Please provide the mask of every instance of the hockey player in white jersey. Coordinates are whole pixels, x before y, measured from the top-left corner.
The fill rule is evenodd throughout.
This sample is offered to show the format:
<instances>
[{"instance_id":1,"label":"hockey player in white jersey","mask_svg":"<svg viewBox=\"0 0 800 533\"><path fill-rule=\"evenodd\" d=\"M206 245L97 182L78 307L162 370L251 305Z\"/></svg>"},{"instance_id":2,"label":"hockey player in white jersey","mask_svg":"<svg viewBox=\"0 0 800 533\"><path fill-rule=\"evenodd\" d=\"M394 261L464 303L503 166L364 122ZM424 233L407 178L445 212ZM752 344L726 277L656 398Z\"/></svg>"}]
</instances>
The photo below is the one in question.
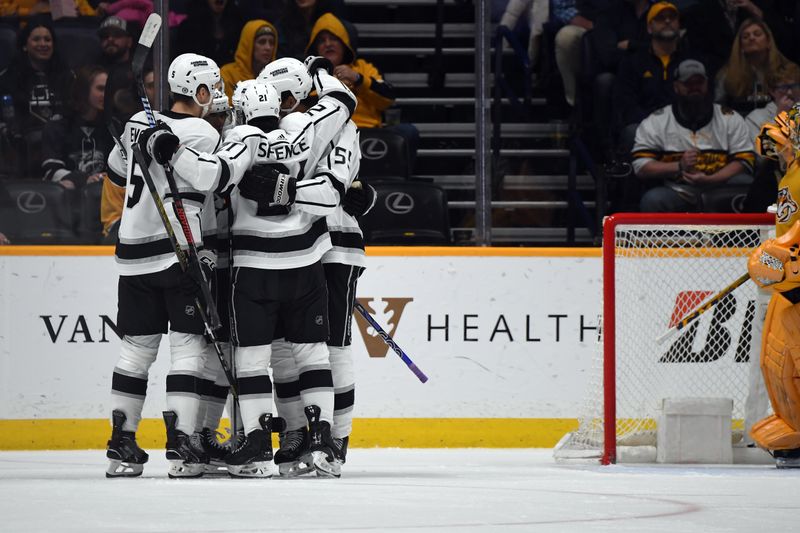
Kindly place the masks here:
<instances>
[{"instance_id":1,"label":"hockey player in white jersey","mask_svg":"<svg viewBox=\"0 0 800 533\"><path fill-rule=\"evenodd\" d=\"M326 219L333 246L323 257L328 293L328 310L331 323L328 344L335 394L334 420L332 434L334 438L333 458L329 461L319 456L316 461L309 457L307 450L309 441L300 393L299 371L292 356L292 344L284 339L273 341L272 364L278 414L286 420L288 430L280 435L281 448L275 455L275 461L282 475L295 475L316 470L319 475L338 476L346 454L348 440L352 425L352 414L354 402L354 375L350 344L351 335L350 327L357 280L365 266L363 238L355 217L339 206ZM348 186L342 202L350 212L360 216L372 206L375 198L374 189L357 181L360 162L360 150L357 127L349 119L334 140L327 144L318 144L319 138L315 139L315 155L308 160L317 164L317 175L328 173ZM300 63L296 60L282 59L268 65L258 77L278 87L283 97L282 108L283 113L296 109L298 102L307 96ZM326 77L319 69L324 68L327 62L324 58L310 57L305 61L315 74L315 82ZM325 103L321 102L305 116L312 118L326 115ZM288 116L280 125L290 130L296 113Z\"/></svg>"},{"instance_id":2,"label":"hockey player in white jersey","mask_svg":"<svg viewBox=\"0 0 800 533\"><path fill-rule=\"evenodd\" d=\"M182 54L169 67L169 84L174 102L170 111L155 113L162 126L150 129L144 111L134 115L126 125L121 144L109 156L109 171L126 177L126 197L116 250L116 261L120 275L117 325L124 336L119 360L115 367L112 380L112 436L108 443L107 456L111 463L107 471L109 477L140 475L148 458L136 443L135 438L145 398L149 369L156 357L162 334L169 332L171 363L167 381L167 410L164 415L167 432L167 454L170 477L193 477L202 475L207 457L193 442L199 403L199 379L203 370L205 348L204 325L193 303L202 283L183 273L155 204L146 190L141 170L129 154L136 141L153 157L147 168L159 192L179 242L186 244L180 225L170 207L172 199L161 163L167 161L163 153L179 142L182 150L213 152L219 143L218 132L201 118L208 112L213 90L220 80L219 68L212 60L195 54ZM207 267L213 265L213 256L202 249L203 235L215 230L202 225L209 218L201 212L216 181L200 173L185 173L175 168L174 177L181 195L194 239L204 256Z\"/></svg>"}]
</instances>

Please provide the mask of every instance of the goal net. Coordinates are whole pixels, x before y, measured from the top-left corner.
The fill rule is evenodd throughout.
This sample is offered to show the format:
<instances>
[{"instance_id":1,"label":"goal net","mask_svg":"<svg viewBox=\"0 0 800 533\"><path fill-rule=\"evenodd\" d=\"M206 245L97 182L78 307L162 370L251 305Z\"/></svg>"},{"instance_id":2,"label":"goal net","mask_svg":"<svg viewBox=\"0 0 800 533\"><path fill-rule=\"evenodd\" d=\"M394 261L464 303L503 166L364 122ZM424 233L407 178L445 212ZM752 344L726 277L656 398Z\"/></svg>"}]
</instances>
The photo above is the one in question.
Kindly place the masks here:
<instances>
[{"instance_id":1,"label":"goal net","mask_svg":"<svg viewBox=\"0 0 800 533\"><path fill-rule=\"evenodd\" d=\"M555 451L555 459L596 458L606 464L621 461L655 461L657 411L664 398L712 397L733 399L733 440L740 440L743 436L751 347L758 353L760 325L755 323L758 296L756 286L748 280L687 326L658 342L667 330L746 272L748 254L774 230L774 215L679 214L618 214L605 218L603 232L603 332L593 365L594 377L579 417L579 428L561 439Z\"/></svg>"}]
</instances>

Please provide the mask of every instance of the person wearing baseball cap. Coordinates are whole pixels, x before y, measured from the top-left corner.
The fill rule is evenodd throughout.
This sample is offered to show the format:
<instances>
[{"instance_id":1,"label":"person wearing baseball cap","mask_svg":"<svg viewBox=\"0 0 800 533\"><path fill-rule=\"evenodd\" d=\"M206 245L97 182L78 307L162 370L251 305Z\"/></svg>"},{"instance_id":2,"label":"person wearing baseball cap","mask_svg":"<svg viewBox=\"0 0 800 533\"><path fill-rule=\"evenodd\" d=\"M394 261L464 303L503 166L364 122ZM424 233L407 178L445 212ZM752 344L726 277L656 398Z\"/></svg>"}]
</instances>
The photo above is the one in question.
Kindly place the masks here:
<instances>
[{"instance_id":1,"label":"person wearing baseball cap","mask_svg":"<svg viewBox=\"0 0 800 533\"><path fill-rule=\"evenodd\" d=\"M673 102L675 96L673 84L675 66L690 55L685 43L681 41L680 15L676 6L670 2L662 1L651 5L646 14L647 31L650 37L650 45L646 48L641 48L622 58L618 69L613 100L613 114L615 118L615 128L619 132L620 144L625 152L629 151L634 137L637 125L653 111Z\"/></svg>"},{"instance_id":2,"label":"person wearing baseball cap","mask_svg":"<svg viewBox=\"0 0 800 533\"><path fill-rule=\"evenodd\" d=\"M640 209L644 212L664 212L713 211L714 190L722 186L742 186L742 194L751 182L755 157L752 140L744 120L738 113L714 103L705 65L696 59L687 59L680 62L674 72L675 103L656 110L643 120L637 129L633 152L633 166L637 177L644 180L661 179L664 184L647 190L640 200Z\"/></svg>"},{"instance_id":3,"label":"person wearing baseball cap","mask_svg":"<svg viewBox=\"0 0 800 533\"><path fill-rule=\"evenodd\" d=\"M100 40L104 62L109 66L116 63L122 63L129 60L130 52L133 42L132 37L128 29L128 23L123 19L113 15L105 18L101 23L98 29L98 36Z\"/></svg>"}]
</instances>

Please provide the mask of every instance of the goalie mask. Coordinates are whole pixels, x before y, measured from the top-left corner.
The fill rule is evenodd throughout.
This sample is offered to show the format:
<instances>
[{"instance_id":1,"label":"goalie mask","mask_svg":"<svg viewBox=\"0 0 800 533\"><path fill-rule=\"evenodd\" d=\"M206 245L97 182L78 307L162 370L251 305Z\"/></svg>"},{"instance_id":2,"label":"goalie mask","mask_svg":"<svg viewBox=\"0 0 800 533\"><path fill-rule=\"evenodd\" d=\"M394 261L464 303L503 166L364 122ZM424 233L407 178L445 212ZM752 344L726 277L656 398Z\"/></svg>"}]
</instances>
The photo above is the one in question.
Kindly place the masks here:
<instances>
[{"instance_id":1,"label":"goalie mask","mask_svg":"<svg viewBox=\"0 0 800 533\"><path fill-rule=\"evenodd\" d=\"M281 97L281 112L286 113L294 111L301 101L307 98L313 87L313 83L305 65L299 60L287 57L275 60L267 65L259 74L257 79L272 85ZM289 95L295 97L295 104L290 107L283 107L283 99Z\"/></svg>"},{"instance_id":2,"label":"goalie mask","mask_svg":"<svg viewBox=\"0 0 800 533\"><path fill-rule=\"evenodd\" d=\"M189 53L180 55L173 60L169 68L168 81L171 92L179 95L190 96L203 110L201 116L206 116L212 104L211 99L204 104L197 100L197 92L199 88L205 86L213 98L213 90L221 87L221 79L219 67L212 59L196 54Z\"/></svg>"},{"instance_id":3,"label":"goalie mask","mask_svg":"<svg viewBox=\"0 0 800 533\"><path fill-rule=\"evenodd\" d=\"M279 118L281 100L275 88L268 84L257 81L245 89L241 95L240 106L245 122L249 123L255 119L269 117Z\"/></svg>"}]
</instances>

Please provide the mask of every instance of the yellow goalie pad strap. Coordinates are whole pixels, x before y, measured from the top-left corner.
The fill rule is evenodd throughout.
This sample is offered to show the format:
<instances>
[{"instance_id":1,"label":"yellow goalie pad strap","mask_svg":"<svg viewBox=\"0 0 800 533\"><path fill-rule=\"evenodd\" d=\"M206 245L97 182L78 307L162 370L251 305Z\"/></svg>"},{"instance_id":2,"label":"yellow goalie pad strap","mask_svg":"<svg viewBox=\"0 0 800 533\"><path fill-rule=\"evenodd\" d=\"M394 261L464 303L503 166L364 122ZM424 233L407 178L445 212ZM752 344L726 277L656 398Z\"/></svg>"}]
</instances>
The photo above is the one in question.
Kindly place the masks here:
<instances>
[{"instance_id":1,"label":"yellow goalie pad strap","mask_svg":"<svg viewBox=\"0 0 800 533\"><path fill-rule=\"evenodd\" d=\"M800 287L800 221L796 221L788 232L775 239L769 239L756 248L750 256L748 262L748 272L755 283L762 287L779 292L783 292Z\"/></svg>"},{"instance_id":2,"label":"yellow goalie pad strap","mask_svg":"<svg viewBox=\"0 0 800 533\"><path fill-rule=\"evenodd\" d=\"M800 448L800 432L795 431L781 419L774 415L772 415L755 424L750 430L750 434L756 444L763 449L772 450L780 450Z\"/></svg>"}]
</instances>

